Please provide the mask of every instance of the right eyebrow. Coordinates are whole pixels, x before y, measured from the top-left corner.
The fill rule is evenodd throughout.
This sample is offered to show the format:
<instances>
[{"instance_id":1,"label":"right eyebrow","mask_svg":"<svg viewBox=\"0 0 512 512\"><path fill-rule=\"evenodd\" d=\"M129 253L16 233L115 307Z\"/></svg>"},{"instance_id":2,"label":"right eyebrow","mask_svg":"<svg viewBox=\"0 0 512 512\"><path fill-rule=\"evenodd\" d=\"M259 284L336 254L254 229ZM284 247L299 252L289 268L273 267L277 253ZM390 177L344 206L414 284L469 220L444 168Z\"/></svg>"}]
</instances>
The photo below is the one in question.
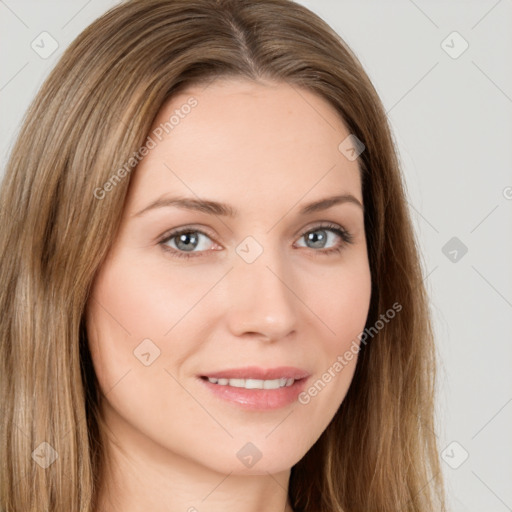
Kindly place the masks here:
<instances>
[{"instance_id":1,"label":"right eyebrow","mask_svg":"<svg viewBox=\"0 0 512 512\"><path fill-rule=\"evenodd\" d=\"M137 213L133 216L139 216L152 209L164 207L175 207L185 209L194 210L209 214L216 215L234 217L238 215L238 211L233 207L224 203L208 200L183 197L162 197L153 202Z\"/></svg>"}]
</instances>

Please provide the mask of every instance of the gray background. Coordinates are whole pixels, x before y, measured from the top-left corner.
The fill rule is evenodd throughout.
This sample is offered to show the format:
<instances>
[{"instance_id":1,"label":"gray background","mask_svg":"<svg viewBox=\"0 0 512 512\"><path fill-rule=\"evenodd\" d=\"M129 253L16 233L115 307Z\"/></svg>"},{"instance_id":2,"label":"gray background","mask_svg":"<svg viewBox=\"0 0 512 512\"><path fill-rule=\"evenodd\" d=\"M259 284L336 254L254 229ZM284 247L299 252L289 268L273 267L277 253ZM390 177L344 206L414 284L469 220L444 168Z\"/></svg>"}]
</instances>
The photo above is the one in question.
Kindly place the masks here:
<instances>
[{"instance_id":1,"label":"gray background","mask_svg":"<svg viewBox=\"0 0 512 512\"><path fill-rule=\"evenodd\" d=\"M346 40L362 62L385 105L400 154L407 187L409 204L421 244L425 280L430 294L440 361L437 417L439 444L452 512L512 512L512 96L512 0L449 2L420 0L368 1L303 0L299 1L320 15ZM111 0L68 1L28 0L0 0L0 167L2 175L23 114L44 79L66 47L88 24L118 2ZM39 45L39 52L51 49L51 38L39 35L46 30L59 46L51 56L37 54L30 44Z\"/></svg>"}]
</instances>

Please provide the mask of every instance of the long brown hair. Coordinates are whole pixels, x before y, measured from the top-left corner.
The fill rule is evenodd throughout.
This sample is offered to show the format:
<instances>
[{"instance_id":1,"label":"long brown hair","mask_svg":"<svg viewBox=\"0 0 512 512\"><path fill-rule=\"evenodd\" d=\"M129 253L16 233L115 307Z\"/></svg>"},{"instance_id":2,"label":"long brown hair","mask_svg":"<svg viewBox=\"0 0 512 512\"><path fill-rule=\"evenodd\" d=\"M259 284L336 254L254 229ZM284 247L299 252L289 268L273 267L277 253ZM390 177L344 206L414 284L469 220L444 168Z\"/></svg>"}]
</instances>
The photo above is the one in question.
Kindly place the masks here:
<instances>
[{"instance_id":1,"label":"long brown hair","mask_svg":"<svg viewBox=\"0 0 512 512\"><path fill-rule=\"evenodd\" d=\"M365 225L373 291L366 327L373 327L394 302L402 306L401 312L362 344L355 374L345 399L327 429L290 473L289 498L295 511L378 512L446 510L434 430L434 387L436 354L418 247L410 218L397 154L381 101L359 61L341 38L317 15L289 0L130 0L111 9L82 32L66 50L28 110L9 160L0 195L0 311L0 398L2 405L0 447L0 511L95 511L99 474L104 461L98 387L90 360L83 316L92 282L117 233L131 172L111 185L108 195L99 198L98 190L143 146L159 109L177 90L218 77L277 80L312 91L331 102L351 132L366 145L358 160L362 175ZM58 455L56 461L45 468L35 460Z\"/></svg>"}]
</instances>

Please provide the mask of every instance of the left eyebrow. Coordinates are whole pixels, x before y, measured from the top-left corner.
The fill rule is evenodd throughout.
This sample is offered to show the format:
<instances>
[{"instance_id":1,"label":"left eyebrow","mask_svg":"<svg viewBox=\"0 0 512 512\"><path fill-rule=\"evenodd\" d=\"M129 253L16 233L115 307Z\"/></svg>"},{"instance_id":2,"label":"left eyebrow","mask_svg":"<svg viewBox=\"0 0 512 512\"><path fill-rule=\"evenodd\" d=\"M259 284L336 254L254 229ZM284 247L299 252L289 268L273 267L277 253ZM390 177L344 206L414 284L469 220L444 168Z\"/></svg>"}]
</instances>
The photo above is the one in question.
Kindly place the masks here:
<instances>
[{"instance_id":1,"label":"left eyebrow","mask_svg":"<svg viewBox=\"0 0 512 512\"><path fill-rule=\"evenodd\" d=\"M364 208L362 204L356 197L351 194L343 194L329 197L310 203L302 207L298 214L302 215L309 214L314 212L323 211L332 207L338 204L349 203L355 204L360 207L364 212Z\"/></svg>"},{"instance_id":2,"label":"left eyebrow","mask_svg":"<svg viewBox=\"0 0 512 512\"><path fill-rule=\"evenodd\" d=\"M210 200L185 197L162 197L132 216L140 216L150 210L163 207L174 207L191 210L199 211L204 213L229 217L236 217L239 213L237 209L228 204ZM364 210L363 206L357 198L351 194L342 194L321 199L304 205L299 211L299 215L306 215L315 212L326 210L338 204L349 203L355 204Z\"/></svg>"}]
</instances>

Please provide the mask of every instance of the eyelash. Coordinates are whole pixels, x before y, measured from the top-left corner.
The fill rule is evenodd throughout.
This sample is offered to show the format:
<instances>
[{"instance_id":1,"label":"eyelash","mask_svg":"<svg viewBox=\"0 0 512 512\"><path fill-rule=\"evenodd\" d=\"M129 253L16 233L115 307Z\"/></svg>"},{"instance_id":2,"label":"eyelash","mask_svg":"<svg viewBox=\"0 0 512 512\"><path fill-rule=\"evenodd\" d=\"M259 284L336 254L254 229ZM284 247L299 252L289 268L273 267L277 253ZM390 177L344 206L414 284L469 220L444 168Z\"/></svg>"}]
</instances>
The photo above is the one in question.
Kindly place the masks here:
<instances>
[{"instance_id":1,"label":"eyelash","mask_svg":"<svg viewBox=\"0 0 512 512\"><path fill-rule=\"evenodd\" d=\"M312 228L303 233L300 238L302 238L308 234L316 231L327 230L333 232L340 237L342 241L338 246L324 250L320 250L310 249L312 250L320 255L325 256L339 253L344 249L346 245L353 243L353 235L339 225L327 223ZM212 237L206 233L198 229L188 228L182 228L163 235L164 238L157 243L168 253L173 257L183 258L187 259L201 256L205 251L201 251L188 253L174 249L166 245L167 242L180 235L188 233L199 233L211 239Z\"/></svg>"}]
</instances>

